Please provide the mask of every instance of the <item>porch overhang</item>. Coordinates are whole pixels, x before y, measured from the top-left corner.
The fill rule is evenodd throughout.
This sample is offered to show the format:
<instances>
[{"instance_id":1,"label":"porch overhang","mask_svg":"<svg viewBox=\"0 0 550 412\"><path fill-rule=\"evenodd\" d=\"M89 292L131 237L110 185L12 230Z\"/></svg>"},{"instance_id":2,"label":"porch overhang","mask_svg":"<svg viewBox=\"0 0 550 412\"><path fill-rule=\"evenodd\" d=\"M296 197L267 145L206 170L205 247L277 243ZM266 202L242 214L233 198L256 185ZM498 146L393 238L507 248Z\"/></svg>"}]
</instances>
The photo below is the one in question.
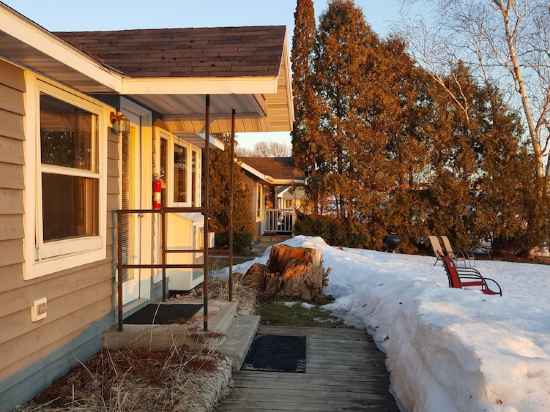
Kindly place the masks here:
<instances>
[{"instance_id":1,"label":"porch overhang","mask_svg":"<svg viewBox=\"0 0 550 412\"><path fill-rule=\"evenodd\" d=\"M267 93L259 92L250 95L232 96L232 100L239 99L240 103L248 102L248 106L236 111L235 131L239 133L254 132L287 132L292 130L294 121L294 112L290 63L288 51L288 35L285 35L284 47L278 76L276 78L275 89ZM175 134L182 133L201 133L204 128L204 123L199 116L186 114L168 113L162 119L163 127ZM217 134L230 132L231 128L231 112L217 112L213 109L210 127L211 132ZM214 101L218 99L228 98L229 96L219 96L212 92ZM252 111L255 104L257 111ZM232 107L226 104L222 107Z\"/></svg>"},{"instance_id":2,"label":"porch overhang","mask_svg":"<svg viewBox=\"0 0 550 412\"><path fill-rule=\"evenodd\" d=\"M0 57L18 65L44 75L85 93L112 93L121 89L123 75L93 60L83 52L63 41L44 28L3 3L0 2Z\"/></svg>"},{"instance_id":3,"label":"porch overhang","mask_svg":"<svg viewBox=\"0 0 550 412\"><path fill-rule=\"evenodd\" d=\"M236 111L236 132L248 132L290 131L294 120L288 47L288 36L285 32L278 73L270 73L266 75L248 75L241 73L213 76L196 74L190 75L158 76L129 74L97 58L84 48L80 48L63 38L71 33L52 33L0 1L0 58L45 76L87 94L115 94L129 97L157 112L158 124L175 134L201 133L204 129L204 95L211 95L211 117L210 130L213 134L230 132L232 111Z\"/></svg>"}]
</instances>

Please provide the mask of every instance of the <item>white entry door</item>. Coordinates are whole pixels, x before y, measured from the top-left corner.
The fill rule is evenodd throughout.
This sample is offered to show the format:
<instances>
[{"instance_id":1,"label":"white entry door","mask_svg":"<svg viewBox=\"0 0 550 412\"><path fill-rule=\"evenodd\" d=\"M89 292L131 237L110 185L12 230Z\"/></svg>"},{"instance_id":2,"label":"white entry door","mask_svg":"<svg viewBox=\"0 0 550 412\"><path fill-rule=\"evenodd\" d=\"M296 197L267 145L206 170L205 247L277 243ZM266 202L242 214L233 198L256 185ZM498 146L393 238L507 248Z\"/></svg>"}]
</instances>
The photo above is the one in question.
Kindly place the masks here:
<instances>
[{"instance_id":1,"label":"white entry door","mask_svg":"<svg viewBox=\"0 0 550 412\"><path fill-rule=\"evenodd\" d=\"M144 201L144 185L148 178L144 175L147 170L144 165L144 150L149 145L144 145L140 116L130 113L124 113L130 123L128 132L123 134L122 139L122 209L149 209L148 205ZM150 235L151 215L145 214L130 214L122 216L121 229L123 233L123 254L128 264L142 264L148 262L146 250L147 236ZM128 269L124 275L123 292L123 304L150 298L151 280L149 269Z\"/></svg>"}]
</instances>

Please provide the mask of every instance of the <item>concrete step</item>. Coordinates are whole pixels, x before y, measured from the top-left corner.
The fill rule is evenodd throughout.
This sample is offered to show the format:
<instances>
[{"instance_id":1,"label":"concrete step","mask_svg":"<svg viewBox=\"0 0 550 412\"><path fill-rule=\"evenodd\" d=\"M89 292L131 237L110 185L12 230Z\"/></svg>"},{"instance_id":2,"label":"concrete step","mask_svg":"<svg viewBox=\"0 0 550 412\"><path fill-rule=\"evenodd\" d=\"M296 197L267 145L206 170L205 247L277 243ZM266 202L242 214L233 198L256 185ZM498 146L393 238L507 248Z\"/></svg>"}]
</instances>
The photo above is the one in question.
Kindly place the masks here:
<instances>
[{"instance_id":1,"label":"concrete step","mask_svg":"<svg viewBox=\"0 0 550 412\"><path fill-rule=\"evenodd\" d=\"M232 362L232 367L234 371L240 370L259 327L260 317L253 315L240 315L235 318L224 342L219 349L219 351L229 357Z\"/></svg>"},{"instance_id":2,"label":"concrete step","mask_svg":"<svg viewBox=\"0 0 550 412\"><path fill-rule=\"evenodd\" d=\"M237 310L237 302L230 302L218 311L217 313L210 317L209 321L210 329L211 331L226 335L231 327L233 323L236 316Z\"/></svg>"},{"instance_id":3,"label":"concrete step","mask_svg":"<svg viewBox=\"0 0 550 412\"><path fill-rule=\"evenodd\" d=\"M191 320L181 324L155 325L124 325L124 330L119 332L115 326L103 334L103 347L111 350L127 348L127 347L151 350L167 350L175 346L186 345L192 348L201 348L218 349L226 339L226 335L231 327L237 311L237 303L220 300L210 300L209 305L209 332L204 332L202 328L204 319L202 310L195 314ZM201 303L200 299L186 300L185 303ZM176 301L170 301L166 303L176 303Z\"/></svg>"}]
</instances>

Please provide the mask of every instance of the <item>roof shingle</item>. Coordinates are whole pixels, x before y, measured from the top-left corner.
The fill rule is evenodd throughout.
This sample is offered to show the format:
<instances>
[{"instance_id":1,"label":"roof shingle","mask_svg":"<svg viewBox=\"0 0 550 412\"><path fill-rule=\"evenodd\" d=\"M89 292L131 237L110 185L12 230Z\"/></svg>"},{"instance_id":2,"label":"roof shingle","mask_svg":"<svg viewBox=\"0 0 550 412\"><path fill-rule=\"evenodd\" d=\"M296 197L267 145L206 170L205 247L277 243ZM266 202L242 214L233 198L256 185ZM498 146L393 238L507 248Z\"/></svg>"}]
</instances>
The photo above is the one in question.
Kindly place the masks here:
<instances>
[{"instance_id":1,"label":"roof shingle","mask_svg":"<svg viewBox=\"0 0 550 412\"><path fill-rule=\"evenodd\" d=\"M302 171L295 166L292 157L239 157L239 160L255 169L263 174L271 177L275 179L281 179L300 180L304 179L304 175Z\"/></svg>"},{"instance_id":2,"label":"roof shingle","mask_svg":"<svg viewBox=\"0 0 550 412\"><path fill-rule=\"evenodd\" d=\"M195 28L151 29L111 31L59 32L53 33L102 63L127 75L134 77L216 77L239 76L278 76L283 52L286 26L252 26L246 27Z\"/></svg>"}]
</instances>

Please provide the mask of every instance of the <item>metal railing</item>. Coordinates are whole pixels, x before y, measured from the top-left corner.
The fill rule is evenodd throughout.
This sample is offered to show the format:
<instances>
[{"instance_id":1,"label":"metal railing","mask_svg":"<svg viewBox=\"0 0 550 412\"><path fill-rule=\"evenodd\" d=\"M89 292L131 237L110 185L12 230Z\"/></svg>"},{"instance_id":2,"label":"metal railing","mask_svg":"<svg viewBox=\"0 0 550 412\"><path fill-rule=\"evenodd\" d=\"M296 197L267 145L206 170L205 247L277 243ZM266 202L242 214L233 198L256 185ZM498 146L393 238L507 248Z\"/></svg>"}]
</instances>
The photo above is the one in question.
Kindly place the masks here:
<instances>
[{"instance_id":1,"label":"metal railing","mask_svg":"<svg viewBox=\"0 0 550 412\"><path fill-rule=\"evenodd\" d=\"M153 269L162 270L162 300L165 301L167 296L167 282L166 269L202 269L204 275L203 288L204 325L205 331L208 327L208 236L204 237L203 249L169 249L167 243L167 234L166 215L174 213L200 213L204 215L204 209L199 207L163 207L159 209L139 209L117 210L113 212L115 220L112 225L117 228L117 257L116 261L117 277L117 304L118 330L123 331L123 285L125 277L125 272L130 269ZM153 263L134 264L124 263L123 232L121 229L122 216L126 216L135 215L142 216L147 214L154 215L160 215L161 227L161 243L160 247L161 257L161 264ZM191 253L201 253L203 256L203 262L190 264L167 264L167 256L170 254L188 254Z\"/></svg>"},{"instance_id":2,"label":"metal railing","mask_svg":"<svg viewBox=\"0 0 550 412\"><path fill-rule=\"evenodd\" d=\"M267 209L265 212L264 226L263 229L264 233L293 233L294 228L294 224L296 220L296 216L295 209L291 208L286 209Z\"/></svg>"}]
</instances>

